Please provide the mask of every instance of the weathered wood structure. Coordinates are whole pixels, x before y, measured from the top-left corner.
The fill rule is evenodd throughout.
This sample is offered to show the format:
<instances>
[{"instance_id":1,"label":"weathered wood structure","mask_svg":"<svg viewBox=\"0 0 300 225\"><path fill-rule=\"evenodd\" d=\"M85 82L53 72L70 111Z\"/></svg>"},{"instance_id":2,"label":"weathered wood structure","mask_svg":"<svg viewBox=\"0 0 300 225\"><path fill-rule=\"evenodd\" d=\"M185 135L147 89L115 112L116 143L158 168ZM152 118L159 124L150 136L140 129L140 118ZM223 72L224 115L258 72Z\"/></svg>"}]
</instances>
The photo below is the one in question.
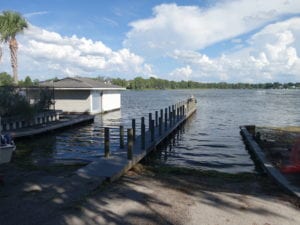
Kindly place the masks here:
<instances>
[{"instance_id":1,"label":"weathered wood structure","mask_svg":"<svg viewBox=\"0 0 300 225\"><path fill-rule=\"evenodd\" d=\"M124 137L124 127L120 126L119 131L120 143L119 150L112 153L110 151L110 128L105 128L104 147L104 156L77 171L77 175L83 178L100 179L113 181L118 178L141 160L159 144L164 140L183 124L190 116L196 112L196 99L192 97L187 100L179 102L173 105L155 112L155 117L152 117L152 113L149 113L148 120L148 125L146 127L145 118L141 116L140 131L140 135L137 134L136 123L135 119L132 120L132 126L127 129L127 137ZM124 144L124 139L127 139L127 144Z\"/></svg>"}]
</instances>

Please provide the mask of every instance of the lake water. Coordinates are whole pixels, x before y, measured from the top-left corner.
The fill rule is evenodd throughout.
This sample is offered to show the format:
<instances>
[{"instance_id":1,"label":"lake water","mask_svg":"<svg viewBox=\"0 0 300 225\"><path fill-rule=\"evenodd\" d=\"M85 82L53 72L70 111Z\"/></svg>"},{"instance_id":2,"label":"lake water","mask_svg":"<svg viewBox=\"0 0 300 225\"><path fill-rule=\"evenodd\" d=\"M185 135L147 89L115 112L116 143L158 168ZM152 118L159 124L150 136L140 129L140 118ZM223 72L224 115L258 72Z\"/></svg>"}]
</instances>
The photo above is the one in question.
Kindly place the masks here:
<instances>
[{"instance_id":1,"label":"lake water","mask_svg":"<svg viewBox=\"0 0 300 225\"><path fill-rule=\"evenodd\" d=\"M103 135L101 127L106 126L117 127L122 124L126 127L130 127L132 118L137 119L137 128L139 128L140 117L144 116L147 118L149 112L154 112L193 95L198 99L197 113L186 123L183 130L179 132L175 139L168 144L162 146L157 158L160 163L183 166L193 168L210 169L228 172L249 172L254 171L254 166L246 149L239 132L239 126L250 124L261 126L300 126L300 117L299 113L300 105L300 90L162 90L160 91L125 91L122 95L122 110L102 115L97 115L94 123L34 138L27 141L18 142L18 150L21 155L34 163L48 159L72 159L76 158L92 160L103 156ZM118 131L113 129L111 135L113 140L112 147L113 151L117 149L117 141Z\"/></svg>"}]
</instances>

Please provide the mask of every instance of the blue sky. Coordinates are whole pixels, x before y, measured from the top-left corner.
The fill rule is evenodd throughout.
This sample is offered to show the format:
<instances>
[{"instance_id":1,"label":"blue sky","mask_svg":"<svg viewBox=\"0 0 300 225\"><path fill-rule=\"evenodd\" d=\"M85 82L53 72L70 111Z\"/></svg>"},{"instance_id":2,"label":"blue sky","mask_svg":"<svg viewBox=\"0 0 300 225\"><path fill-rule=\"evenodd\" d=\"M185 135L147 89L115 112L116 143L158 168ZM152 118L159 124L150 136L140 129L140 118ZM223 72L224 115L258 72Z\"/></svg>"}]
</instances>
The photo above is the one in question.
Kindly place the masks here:
<instances>
[{"instance_id":1,"label":"blue sky","mask_svg":"<svg viewBox=\"0 0 300 225\"><path fill-rule=\"evenodd\" d=\"M136 76L148 77L152 76L166 79L179 80L193 80L203 82L280 82L300 82L299 40L300 36L300 1L296 0L222 0L218 1L198 0L179 1L139 0L117 0L107 1L85 0L53 0L49 1L33 0L11 1L1 1L0 10L12 10L20 12L30 24L29 28L24 34L17 37L19 44L19 72L21 80L27 75L41 80L53 77L78 76L105 76L118 77L130 79ZM0 66L0 71L11 72L8 49L4 45L4 56Z\"/></svg>"}]
</instances>

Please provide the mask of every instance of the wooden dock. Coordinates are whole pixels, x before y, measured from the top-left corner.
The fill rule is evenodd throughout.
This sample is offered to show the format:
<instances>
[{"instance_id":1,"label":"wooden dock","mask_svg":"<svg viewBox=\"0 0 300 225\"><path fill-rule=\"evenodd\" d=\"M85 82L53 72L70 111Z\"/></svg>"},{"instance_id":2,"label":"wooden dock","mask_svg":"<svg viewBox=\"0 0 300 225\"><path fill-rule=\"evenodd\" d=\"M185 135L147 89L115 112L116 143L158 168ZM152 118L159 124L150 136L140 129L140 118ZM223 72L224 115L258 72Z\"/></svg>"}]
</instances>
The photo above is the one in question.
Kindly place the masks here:
<instances>
[{"instance_id":1,"label":"wooden dock","mask_svg":"<svg viewBox=\"0 0 300 225\"><path fill-rule=\"evenodd\" d=\"M29 136L37 135L53 131L65 128L79 124L94 121L94 116L92 115L68 115L66 116L61 118L60 120L44 124L37 125L30 127L22 128L14 131L10 131L11 134L14 139L21 138L23 138Z\"/></svg>"},{"instance_id":2,"label":"wooden dock","mask_svg":"<svg viewBox=\"0 0 300 225\"><path fill-rule=\"evenodd\" d=\"M120 126L120 149L112 154L110 153L109 146L109 128L105 128L105 146L104 157L101 158L80 169L76 172L76 176L83 178L95 180L106 180L113 181L117 179L141 160L159 144L164 140L183 124L190 116L196 112L196 99L190 97L188 100L178 103L167 108L156 111L152 120L152 113L149 113L148 124L148 128L146 131L145 118L141 117L141 132L138 136L136 133L136 122L134 118L132 121L132 127L127 130L127 142L124 146L124 128Z\"/></svg>"}]
</instances>

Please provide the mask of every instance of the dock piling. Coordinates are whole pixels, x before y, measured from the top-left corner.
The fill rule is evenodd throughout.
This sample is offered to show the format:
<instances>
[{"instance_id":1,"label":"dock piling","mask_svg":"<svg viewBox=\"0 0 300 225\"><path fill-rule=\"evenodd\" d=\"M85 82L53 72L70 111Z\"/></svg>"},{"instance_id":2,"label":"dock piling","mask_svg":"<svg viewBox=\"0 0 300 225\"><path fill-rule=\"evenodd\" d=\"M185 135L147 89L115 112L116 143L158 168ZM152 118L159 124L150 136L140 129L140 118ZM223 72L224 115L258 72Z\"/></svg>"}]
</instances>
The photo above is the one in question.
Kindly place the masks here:
<instances>
[{"instance_id":1,"label":"dock piling","mask_svg":"<svg viewBox=\"0 0 300 225\"><path fill-rule=\"evenodd\" d=\"M165 108L165 130L167 130L167 108Z\"/></svg>"},{"instance_id":2,"label":"dock piling","mask_svg":"<svg viewBox=\"0 0 300 225\"><path fill-rule=\"evenodd\" d=\"M162 117L159 117L159 136L163 135L162 134Z\"/></svg>"},{"instance_id":3,"label":"dock piling","mask_svg":"<svg viewBox=\"0 0 300 225\"><path fill-rule=\"evenodd\" d=\"M123 149L124 147L124 127L122 124L119 128L119 133L120 145L120 149Z\"/></svg>"},{"instance_id":4,"label":"dock piling","mask_svg":"<svg viewBox=\"0 0 300 225\"><path fill-rule=\"evenodd\" d=\"M131 128L127 129L127 158L128 160L132 160L133 154L133 130L134 129Z\"/></svg>"},{"instance_id":5,"label":"dock piling","mask_svg":"<svg viewBox=\"0 0 300 225\"><path fill-rule=\"evenodd\" d=\"M159 126L158 125L158 111L155 111L155 127Z\"/></svg>"},{"instance_id":6,"label":"dock piling","mask_svg":"<svg viewBox=\"0 0 300 225\"><path fill-rule=\"evenodd\" d=\"M105 149L104 150L105 156L106 158L109 157L110 151L110 140L109 135L110 137L109 129L110 128L106 127L104 129L104 143L105 141L104 145Z\"/></svg>"},{"instance_id":7,"label":"dock piling","mask_svg":"<svg viewBox=\"0 0 300 225\"><path fill-rule=\"evenodd\" d=\"M141 148L144 149L145 149L145 121L144 117L141 117Z\"/></svg>"},{"instance_id":8,"label":"dock piling","mask_svg":"<svg viewBox=\"0 0 300 225\"><path fill-rule=\"evenodd\" d=\"M150 130L152 118L152 113L149 113L149 117L148 115L149 119L148 123L149 121L149 130Z\"/></svg>"},{"instance_id":9,"label":"dock piling","mask_svg":"<svg viewBox=\"0 0 300 225\"><path fill-rule=\"evenodd\" d=\"M136 134L136 120L134 119L132 119L132 123L133 135L133 140L135 140Z\"/></svg>"},{"instance_id":10,"label":"dock piling","mask_svg":"<svg viewBox=\"0 0 300 225\"><path fill-rule=\"evenodd\" d=\"M151 143L154 141L155 133L154 120L151 120L150 132L151 138Z\"/></svg>"}]
</instances>

